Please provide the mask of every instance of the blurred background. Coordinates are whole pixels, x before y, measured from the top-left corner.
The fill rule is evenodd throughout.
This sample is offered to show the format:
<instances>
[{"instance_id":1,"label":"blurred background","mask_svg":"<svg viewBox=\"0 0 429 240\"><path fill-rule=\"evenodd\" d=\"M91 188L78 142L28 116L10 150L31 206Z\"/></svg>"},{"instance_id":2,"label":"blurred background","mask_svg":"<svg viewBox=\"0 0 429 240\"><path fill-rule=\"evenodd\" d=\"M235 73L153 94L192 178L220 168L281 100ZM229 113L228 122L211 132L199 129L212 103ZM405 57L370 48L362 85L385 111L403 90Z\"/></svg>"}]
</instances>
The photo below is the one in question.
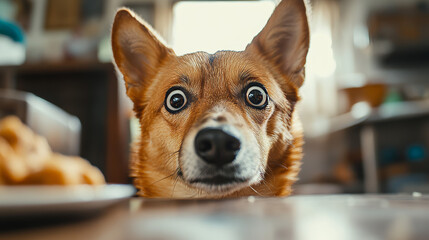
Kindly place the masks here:
<instances>
[{"instance_id":1,"label":"blurred background","mask_svg":"<svg viewBox=\"0 0 429 240\"><path fill-rule=\"evenodd\" d=\"M307 63L307 79L301 91L303 99L298 108L304 125L306 142L302 170L296 190L296 194L335 193L368 193L429 192L429 0L312 0L311 45ZM122 6L129 7L151 24L178 54L201 50L212 53L220 49L241 51L262 28L278 1L203 1L149 0L0 0L0 117L12 114L17 115L36 132L46 137L54 150L66 154L80 155L101 169L110 183L128 183L128 160L129 144L139 131L122 83L117 77L111 62L110 29L116 9Z\"/></svg>"}]
</instances>

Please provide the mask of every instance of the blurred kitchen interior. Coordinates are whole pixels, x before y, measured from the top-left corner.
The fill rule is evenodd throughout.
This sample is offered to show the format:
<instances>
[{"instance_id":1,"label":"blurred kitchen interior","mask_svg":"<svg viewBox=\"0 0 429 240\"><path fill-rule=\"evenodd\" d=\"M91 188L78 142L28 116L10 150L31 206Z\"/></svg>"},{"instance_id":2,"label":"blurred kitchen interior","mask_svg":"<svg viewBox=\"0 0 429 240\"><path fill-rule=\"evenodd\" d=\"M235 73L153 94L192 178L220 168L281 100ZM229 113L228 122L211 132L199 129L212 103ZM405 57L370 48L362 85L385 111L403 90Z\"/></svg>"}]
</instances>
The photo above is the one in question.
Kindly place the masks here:
<instances>
[{"instance_id":1,"label":"blurred kitchen interior","mask_svg":"<svg viewBox=\"0 0 429 240\"><path fill-rule=\"evenodd\" d=\"M312 0L311 45L307 63L307 78L302 90L302 100L299 109L306 136L305 155L296 193L368 193L429 192L429 0ZM0 0L0 117L10 114L17 114L36 131L45 135L58 151L69 154L79 154L101 169L110 183L130 182L127 174L129 143L139 131L121 81L117 79L111 60L109 33L115 10L122 5L132 9L153 26L179 54L200 50L212 53L218 49L242 50L260 30L274 9L276 1L222 1L136 0Z\"/></svg>"}]
</instances>

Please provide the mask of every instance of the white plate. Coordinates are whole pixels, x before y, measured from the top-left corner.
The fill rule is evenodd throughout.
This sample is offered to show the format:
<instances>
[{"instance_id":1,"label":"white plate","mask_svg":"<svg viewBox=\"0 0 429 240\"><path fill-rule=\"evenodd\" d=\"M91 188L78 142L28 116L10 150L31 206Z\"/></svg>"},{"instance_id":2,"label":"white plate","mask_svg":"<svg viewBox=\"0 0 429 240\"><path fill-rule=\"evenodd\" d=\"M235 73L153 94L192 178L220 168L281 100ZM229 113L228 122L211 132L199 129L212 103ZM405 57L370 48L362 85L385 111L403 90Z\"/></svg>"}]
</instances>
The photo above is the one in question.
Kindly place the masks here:
<instances>
[{"instance_id":1,"label":"white plate","mask_svg":"<svg viewBox=\"0 0 429 240\"><path fill-rule=\"evenodd\" d=\"M72 213L77 214L89 211L99 210L123 199L133 196L135 192L134 186L128 185L122 185L110 184L112 185L92 186L88 185L68 186L0 186L0 217L19 216L27 215L64 214Z\"/></svg>"}]
</instances>

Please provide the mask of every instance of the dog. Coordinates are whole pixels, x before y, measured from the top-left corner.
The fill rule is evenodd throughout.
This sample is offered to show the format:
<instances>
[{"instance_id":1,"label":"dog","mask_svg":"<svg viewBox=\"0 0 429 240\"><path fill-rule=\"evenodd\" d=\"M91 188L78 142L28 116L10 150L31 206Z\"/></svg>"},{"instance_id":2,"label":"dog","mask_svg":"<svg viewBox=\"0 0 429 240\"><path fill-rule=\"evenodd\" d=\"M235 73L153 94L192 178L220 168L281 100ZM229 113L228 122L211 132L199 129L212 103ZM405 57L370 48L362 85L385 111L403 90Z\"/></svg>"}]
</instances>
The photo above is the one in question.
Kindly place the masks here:
<instances>
[{"instance_id":1,"label":"dog","mask_svg":"<svg viewBox=\"0 0 429 240\"><path fill-rule=\"evenodd\" d=\"M299 119L294 110L300 98L299 91L305 77L305 66L309 43L308 8L305 0L283 0L278 5L262 30L243 51L219 51L213 54L199 52L178 56L163 41L149 25L128 9L122 8L117 11L112 28L112 49L116 67L125 81L126 93L133 103L133 109L141 127L141 138L134 144L131 160L131 174L140 196L151 198L226 198L248 196L286 196L292 193L292 185L297 179L302 157L303 134Z\"/></svg>"}]
</instances>

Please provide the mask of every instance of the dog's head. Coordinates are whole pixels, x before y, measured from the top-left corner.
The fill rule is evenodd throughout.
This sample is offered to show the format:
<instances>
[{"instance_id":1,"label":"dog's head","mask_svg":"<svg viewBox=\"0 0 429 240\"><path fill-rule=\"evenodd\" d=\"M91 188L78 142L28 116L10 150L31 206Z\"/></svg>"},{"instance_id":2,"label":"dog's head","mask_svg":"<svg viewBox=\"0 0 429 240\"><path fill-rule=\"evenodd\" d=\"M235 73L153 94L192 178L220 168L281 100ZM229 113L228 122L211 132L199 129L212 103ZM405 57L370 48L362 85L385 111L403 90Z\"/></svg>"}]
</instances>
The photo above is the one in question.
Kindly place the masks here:
<instances>
[{"instance_id":1,"label":"dog's head","mask_svg":"<svg viewBox=\"0 0 429 240\"><path fill-rule=\"evenodd\" d=\"M145 196L167 196L174 193L168 192L178 184L189 192L195 192L200 197L223 196L258 183L269 174L270 160L280 162L293 139L292 128L294 104L298 101L298 88L302 85L304 77L304 68L309 42L309 33L305 5L303 0L283 0L277 7L264 28L242 52L222 51L212 54L201 52L178 56L160 40L148 25L127 9L122 9L117 12L112 31L112 45L115 62L125 81L128 95L134 104L134 110L141 124L141 138L134 164L137 187L141 189Z\"/></svg>"}]
</instances>

